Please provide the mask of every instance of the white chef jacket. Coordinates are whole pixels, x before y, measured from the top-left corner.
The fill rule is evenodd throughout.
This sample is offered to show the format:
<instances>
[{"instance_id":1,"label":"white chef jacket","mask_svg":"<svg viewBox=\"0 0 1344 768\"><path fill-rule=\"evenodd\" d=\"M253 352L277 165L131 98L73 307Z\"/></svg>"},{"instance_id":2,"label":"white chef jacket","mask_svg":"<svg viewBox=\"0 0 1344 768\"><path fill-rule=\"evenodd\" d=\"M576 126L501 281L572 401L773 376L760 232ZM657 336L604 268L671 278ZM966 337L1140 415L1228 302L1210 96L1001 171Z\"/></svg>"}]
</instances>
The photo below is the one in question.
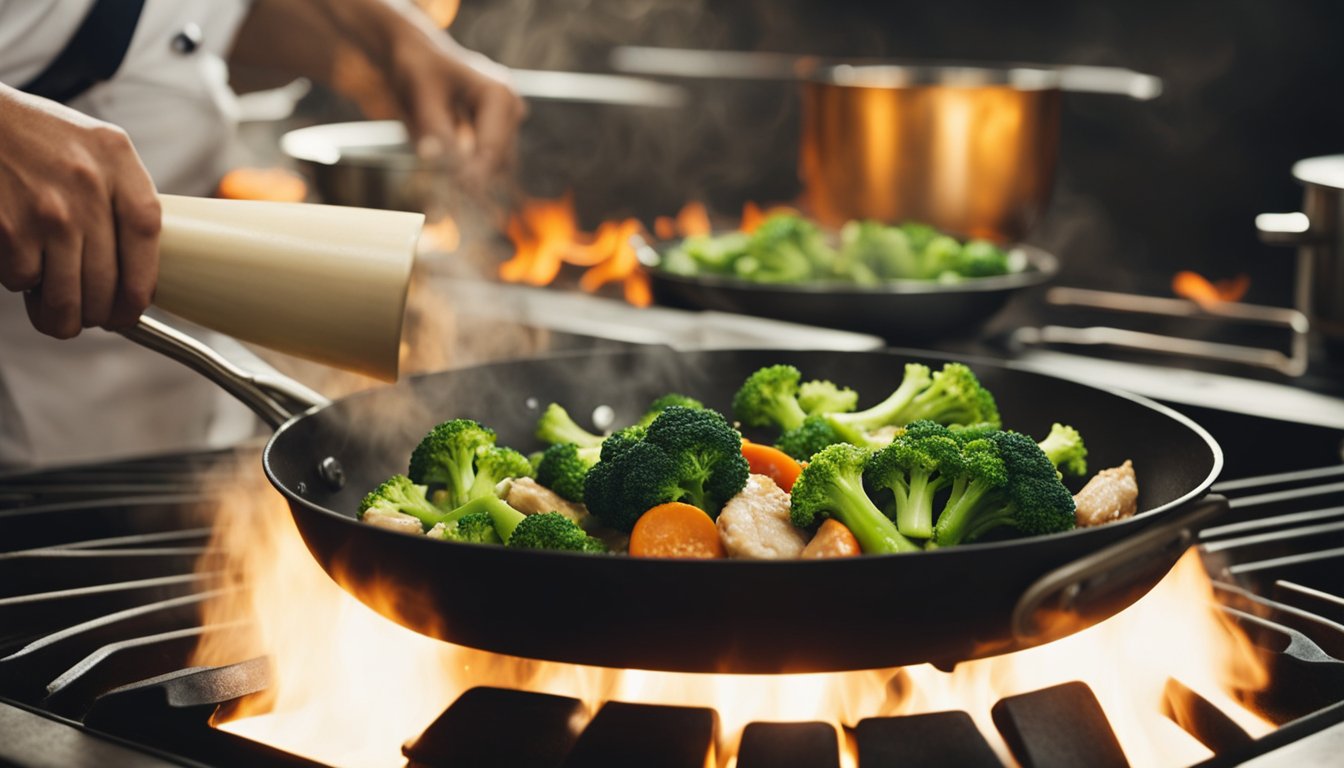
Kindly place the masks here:
<instances>
[{"instance_id":1,"label":"white chef jacket","mask_svg":"<svg viewBox=\"0 0 1344 768\"><path fill-rule=\"evenodd\" d=\"M229 445L255 432L256 422L244 408L203 377L166 358L100 329L85 329L75 340L61 341L40 334L31 327L20 295L0 290L0 467L31 467ZM70 102L69 106L125 129L161 193L208 195L229 165L236 122L236 105L223 61L250 0L147 0L125 57L112 80L97 84ZM0 0L0 82L19 88L41 72L63 48L90 9L93 0ZM173 40L194 24L200 45L190 52Z\"/></svg>"}]
</instances>

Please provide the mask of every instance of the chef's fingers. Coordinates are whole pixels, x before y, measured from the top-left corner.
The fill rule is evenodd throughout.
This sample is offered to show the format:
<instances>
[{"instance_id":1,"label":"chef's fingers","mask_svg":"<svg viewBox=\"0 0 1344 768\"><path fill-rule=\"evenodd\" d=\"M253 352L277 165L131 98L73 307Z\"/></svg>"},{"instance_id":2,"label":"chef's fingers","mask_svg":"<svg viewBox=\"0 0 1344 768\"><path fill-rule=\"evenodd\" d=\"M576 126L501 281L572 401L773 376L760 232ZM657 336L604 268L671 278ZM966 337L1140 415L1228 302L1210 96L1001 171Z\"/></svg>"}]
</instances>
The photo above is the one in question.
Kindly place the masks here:
<instances>
[{"instance_id":1,"label":"chef's fingers","mask_svg":"<svg viewBox=\"0 0 1344 768\"><path fill-rule=\"evenodd\" d=\"M103 199L89 215L84 223L83 242L83 255L81 265L81 325L86 328L105 325L112 310L117 291L118 268L114 227L111 205Z\"/></svg>"},{"instance_id":2,"label":"chef's fingers","mask_svg":"<svg viewBox=\"0 0 1344 768\"><path fill-rule=\"evenodd\" d=\"M159 265L159 236L162 218L161 207L152 182L137 157L130 159L120 175L120 182L113 194L112 204L115 221L118 279L115 300L104 327L114 330L132 327L150 304L157 284Z\"/></svg>"},{"instance_id":3,"label":"chef's fingers","mask_svg":"<svg viewBox=\"0 0 1344 768\"><path fill-rule=\"evenodd\" d=\"M75 230L65 230L47 240L44 248L43 271L37 320L34 324L39 331L59 339L66 339L76 337L81 329L81 261L83 240Z\"/></svg>"},{"instance_id":4,"label":"chef's fingers","mask_svg":"<svg viewBox=\"0 0 1344 768\"><path fill-rule=\"evenodd\" d=\"M0 286L10 291L23 291L35 288L39 285L42 275L40 246L22 234L16 226L12 226L4 219L5 213L0 210Z\"/></svg>"},{"instance_id":5,"label":"chef's fingers","mask_svg":"<svg viewBox=\"0 0 1344 768\"><path fill-rule=\"evenodd\" d=\"M501 82L490 80L484 83L476 93L473 125L476 138L476 150L471 161L472 170L484 177L501 171L511 163L517 126L525 113L523 102L511 88Z\"/></svg>"},{"instance_id":6,"label":"chef's fingers","mask_svg":"<svg viewBox=\"0 0 1344 768\"><path fill-rule=\"evenodd\" d=\"M456 139L451 104L451 95L437 78L420 76L410 89L411 101L405 108L409 116L417 154L424 160L436 161L451 157Z\"/></svg>"}]
</instances>

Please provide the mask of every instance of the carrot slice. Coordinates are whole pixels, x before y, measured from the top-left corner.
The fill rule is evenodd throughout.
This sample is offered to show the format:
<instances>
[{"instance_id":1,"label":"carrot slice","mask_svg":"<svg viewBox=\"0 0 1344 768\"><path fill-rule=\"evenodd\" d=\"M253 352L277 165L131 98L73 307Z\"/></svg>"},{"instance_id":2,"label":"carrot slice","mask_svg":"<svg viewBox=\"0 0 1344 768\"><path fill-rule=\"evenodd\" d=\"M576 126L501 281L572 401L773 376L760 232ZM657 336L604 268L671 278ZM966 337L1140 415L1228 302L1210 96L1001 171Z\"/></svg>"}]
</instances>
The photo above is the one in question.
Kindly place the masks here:
<instances>
[{"instance_id":1,"label":"carrot slice","mask_svg":"<svg viewBox=\"0 0 1344 768\"><path fill-rule=\"evenodd\" d=\"M652 507L639 518L630 534L629 555L640 557L687 558L722 558L726 556L716 525L706 512L694 506L680 502L671 502Z\"/></svg>"},{"instance_id":2,"label":"carrot slice","mask_svg":"<svg viewBox=\"0 0 1344 768\"><path fill-rule=\"evenodd\" d=\"M844 525L835 519L826 519L818 529L815 535L801 553L801 558L828 558L856 556L862 553L854 534Z\"/></svg>"},{"instance_id":3,"label":"carrot slice","mask_svg":"<svg viewBox=\"0 0 1344 768\"><path fill-rule=\"evenodd\" d=\"M747 459L751 473L766 475L772 478L778 486L786 492L791 492L792 487L801 471L801 464L783 452L770 446L754 443L744 443L742 447L743 456Z\"/></svg>"}]
</instances>

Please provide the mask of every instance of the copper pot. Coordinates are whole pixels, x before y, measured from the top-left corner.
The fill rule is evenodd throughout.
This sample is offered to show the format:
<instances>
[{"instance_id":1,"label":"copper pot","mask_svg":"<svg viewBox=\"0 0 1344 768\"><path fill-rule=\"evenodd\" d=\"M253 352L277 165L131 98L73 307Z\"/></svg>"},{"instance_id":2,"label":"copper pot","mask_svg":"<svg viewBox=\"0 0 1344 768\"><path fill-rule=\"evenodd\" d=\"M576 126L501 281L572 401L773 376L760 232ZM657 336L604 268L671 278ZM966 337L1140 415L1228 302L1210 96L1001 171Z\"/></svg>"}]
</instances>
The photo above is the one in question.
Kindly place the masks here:
<instances>
[{"instance_id":1,"label":"copper pot","mask_svg":"<svg viewBox=\"0 0 1344 768\"><path fill-rule=\"evenodd\" d=\"M835 227L852 218L924 221L949 232L1007 242L1019 241L1042 214L1052 190L1060 129L1061 84L1058 72L1046 69L842 64L816 67L804 81L800 167L806 203L817 218Z\"/></svg>"}]
</instances>

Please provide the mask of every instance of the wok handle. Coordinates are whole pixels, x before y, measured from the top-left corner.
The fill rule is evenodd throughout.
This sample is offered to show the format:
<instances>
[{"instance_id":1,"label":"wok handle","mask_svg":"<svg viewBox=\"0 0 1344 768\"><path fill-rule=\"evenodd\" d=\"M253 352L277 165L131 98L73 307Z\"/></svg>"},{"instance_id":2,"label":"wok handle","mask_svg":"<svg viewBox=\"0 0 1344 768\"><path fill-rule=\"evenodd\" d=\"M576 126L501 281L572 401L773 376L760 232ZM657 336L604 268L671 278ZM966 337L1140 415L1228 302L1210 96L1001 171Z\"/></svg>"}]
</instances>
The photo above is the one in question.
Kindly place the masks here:
<instances>
[{"instance_id":1,"label":"wok handle","mask_svg":"<svg viewBox=\"0 0 1344 768\"><path fill-rule=\"evenodd\" d=\"M282 375L252 373L231 362L209 346L162 321L142 315L135 327L121 332L124 337L142 346L171 358L204 375L251 409L272 428L276 428L295 416L313 408L327 405L329 400L311 389Z\"/></svg>"},{"instance_id":2,"label":"wok handle","mask_svg":"<svg viewBox=\"0 0 1344 768\"><path fill-rule=\"evenodd\" d=\"M1112 613L1105 605L1143 578L1164 575L1187 548L1195 542L1199 530L1228 510L1226 497L1210 494L1185 508L1131 536L1054 570L1041 577L1023 592L1012 613L1011 626L1015 639L1025 647L1054 640L1091 625L1094 618Z\"/></svg>"}]
</instances>

